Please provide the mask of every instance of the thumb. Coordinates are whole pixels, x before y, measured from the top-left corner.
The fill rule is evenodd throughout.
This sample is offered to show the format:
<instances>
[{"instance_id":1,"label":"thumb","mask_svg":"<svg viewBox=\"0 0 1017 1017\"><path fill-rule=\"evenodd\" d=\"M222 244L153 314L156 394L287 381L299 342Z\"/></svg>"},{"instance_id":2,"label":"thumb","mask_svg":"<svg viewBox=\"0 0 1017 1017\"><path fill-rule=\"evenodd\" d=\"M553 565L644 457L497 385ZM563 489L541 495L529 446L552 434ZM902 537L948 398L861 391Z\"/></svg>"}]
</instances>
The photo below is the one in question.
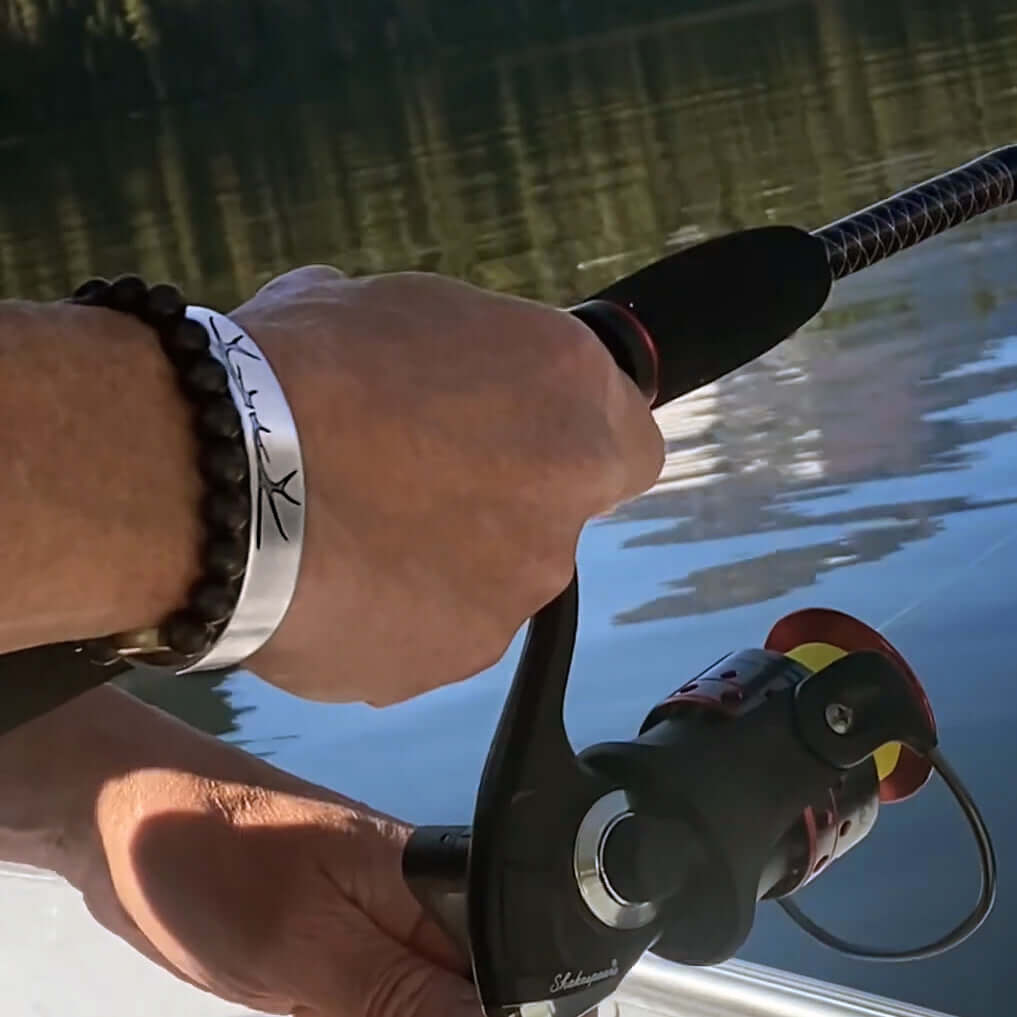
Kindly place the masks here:
<instances>
[{"instance_id":1,"label":"thumb","mask_svg":"<svg viewBox=\"0 0 1017 1017\"><path fill-rule=\"evenodd\" d=\"M484 1017L477 991L472 982L432 963L376 930L372 936L360 939L346 957L337 957L330 973L324 979L323 994L310 1005L295 1007L292 1017L408 1017Z\"/></svg>"},{"instance_id":2,"label":"thumb","mask_svg":"<svg viewBox=\"0 0 1017 1017\"><path fill-rule=\"evenodd\" d=\"M333 266L324 264L308 264L285 272L274 277L260 287L255 294L255 298L267 295L274 297L279 296L286 297L312 290L318 287L327 287L348 278L343 271Z\"/></svg>"}]
</instances>

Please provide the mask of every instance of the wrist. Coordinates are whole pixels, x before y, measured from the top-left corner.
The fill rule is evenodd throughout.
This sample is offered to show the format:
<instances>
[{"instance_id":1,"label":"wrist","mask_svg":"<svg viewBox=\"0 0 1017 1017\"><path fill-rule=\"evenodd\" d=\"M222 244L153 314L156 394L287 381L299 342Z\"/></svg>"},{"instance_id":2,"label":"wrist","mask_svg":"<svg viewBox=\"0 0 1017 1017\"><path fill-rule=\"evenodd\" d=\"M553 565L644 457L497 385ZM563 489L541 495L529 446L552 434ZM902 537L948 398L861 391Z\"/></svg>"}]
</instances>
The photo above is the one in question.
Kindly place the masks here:
<instances>
[{"instance_id":1,"label":"wrist","mask_svg":"<svg viewBox=\"0 0 1017 1017\"><path fill-rule=\"evenodd\" d=\"M0 400L12 424L0 441L10 468L0 517L9 521L8 532L25 531L26 538L0 548L0 572L11 579L0 593L0 652L152 625L184 600L199 567L201 482L187 406L175 386L171 367L147 326L112 311L69 303L0 302L0 353L5 369L0 375Z\"/></svg>"},{"instance_id":2,"label":"wrist","mask_svg":"<svg viewBox=\"0 0 1017 1017\"><path fill-rule=\"evenodd\" d=\"M201 305L188 305L176 287L163 283L151 286L138 275L120 275L113 281L94 276L75 289L71 303L115 311L144 323L163 352L186 403L200 454L193 457L203 480L200 513L203 534L200 579L192 585L187 600L156 624L91 640L90 659L122 667L125 658L181 673L234 666L253 655L273 635L291 603L303 546L304 507L303 472L299 440L285 396L272 369L255 342L231 318ZM82 675L84 681L102 678L101 668Z\"/></svg>"}]
</instances>

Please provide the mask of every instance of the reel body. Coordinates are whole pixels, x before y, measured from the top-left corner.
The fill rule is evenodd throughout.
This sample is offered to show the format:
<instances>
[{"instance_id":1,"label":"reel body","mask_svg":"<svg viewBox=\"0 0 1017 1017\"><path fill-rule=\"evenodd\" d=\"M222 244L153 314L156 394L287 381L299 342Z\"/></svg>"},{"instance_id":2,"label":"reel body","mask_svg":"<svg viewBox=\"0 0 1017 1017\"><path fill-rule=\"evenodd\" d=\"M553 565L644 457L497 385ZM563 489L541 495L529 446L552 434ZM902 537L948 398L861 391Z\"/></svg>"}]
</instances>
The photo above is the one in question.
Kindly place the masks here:
<instances>
[{"instance_id":1,"label":"reel body","mask_svg":"<svg viewBox=\"0 0 1017 1017\"><path fill-rule=\"evenodd\" d=\"M468 954L487 1017L578 1017L607 997L646 950L682 964L713 965L734 955L751 931L758 902L775 898L806 930L822 936L787 900L872 832L881 806L908 798L928 780L937 753L934 717L917 678L897 651L865 624L834 611L802 611L778 621L761 648L728 653L651 709L634 740L600 743L575 754L564 731L563 704L576 630L579 585L574 577L568 589L534 618L485 765L471 828L421 827L413 834L404 853L404 877L425 908ZM995 863L984 835L982 900L963 928L934 944L938 951L979 925L992 903ZM951 783L975 829L985 832L962 788ZM900 957L927 955L923 948Z\"/></svg>"}]
</instances>

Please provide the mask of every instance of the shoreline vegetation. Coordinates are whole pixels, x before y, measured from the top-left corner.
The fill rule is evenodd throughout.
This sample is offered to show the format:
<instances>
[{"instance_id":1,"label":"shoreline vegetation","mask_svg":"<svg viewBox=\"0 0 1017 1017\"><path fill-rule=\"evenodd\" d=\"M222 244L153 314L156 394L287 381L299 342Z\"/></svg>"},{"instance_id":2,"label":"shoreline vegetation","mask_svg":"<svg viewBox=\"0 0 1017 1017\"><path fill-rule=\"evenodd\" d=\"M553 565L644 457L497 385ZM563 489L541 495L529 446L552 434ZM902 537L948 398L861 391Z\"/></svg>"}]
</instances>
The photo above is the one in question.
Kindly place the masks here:
<instances>
[{"instance_id":1,"label":"shoreline vegetation","mask_svg":"<svg viewBox=\"0 0 1017 1017\"><path fill-rule=\"evenodd\" d=\"M714 16L725 11L760 7L758 0L669 0L634 0L624 7L601 0L505 0L481 5L467 0L237 0L202 3L197 0L0 0L0 132L8 131L13 123L74 119L94 113L142 109L160 104L186 102L254 88L297 90L377 70L380 63L410 68L449 58L459 61L558 43L618 29L634 23L686 16Z\"/></svg>"},{"instance_id":2,"label":"shoreline vegetation","mask_svg":"<svg viewBox=\"0 0 1017 1017\"><path fill-rule=\"evenodd\" d=\"M341 93L355 89L357 81L380 74L426 72L436 67L534 59L549 49L562 55L592 41L606 43L632 33L727 25L739 32L740 22L755 22L754 31L779 48L779 14L793 7L810 20L842 23L846 47L866 53L890 38L907 46L950 35L979 37L996 30L999 19L1015 18L1006 0L962 0L929 7L881 0L633 0L624 6L604 0L498 0L487 4L455 0L216 0L0 0L0 139L56 123L73 122L99 114L115 115L210 99L248 90L267 90L276 94ZM733 44L726 59L711 46L712 61L738 63L740 49Z\"/></svg>"},{"instance_id":3,"label":"shoreline vegetation","mask_svg":"<svg viewBox=\"0 0 1017 1017\"><path fill-rule=\"evenodd\" d=\"M697 0L680 0L663 16L548 42L491 41L462 54L403 58L406 42L387 42L384 58L354 53L340 76L286 74L281 60L254 86L232 72L245 51L210 26L189 45L171 40L198 8L193 0L49 0L0 0L0 47L11 44L11 25L33 25L39 60L34 79L21 80L0 53L0 241L0 291L48 298L67 292L98 265L115 272L124 265L201 290L226 305L299 258L333 262L353 274L410 267L457 275L486 286L554 302L588 292L670 248L717 233L775 220L817 226L1015 138L1011 108L1017 89L1017 14L1006 0L760 0L707 9ZM148 11L158 27L158 62L174 85L162 103L143 66L87 70L80 51L60 67L47 39L60 19L30 20L32 10L84 12L102 4L105 11ZM281 0L226 0L213 8L226 33L233 9L281 10ZM189 79L188 64L220 45L223 54L206 79ZM273 54L296 44L310 0L299 0L291 42L276 41ZM89 114L103 90L118 97L102 117ZM60 118L35 115L60 100Z\"/></svg>"}]
</instances>

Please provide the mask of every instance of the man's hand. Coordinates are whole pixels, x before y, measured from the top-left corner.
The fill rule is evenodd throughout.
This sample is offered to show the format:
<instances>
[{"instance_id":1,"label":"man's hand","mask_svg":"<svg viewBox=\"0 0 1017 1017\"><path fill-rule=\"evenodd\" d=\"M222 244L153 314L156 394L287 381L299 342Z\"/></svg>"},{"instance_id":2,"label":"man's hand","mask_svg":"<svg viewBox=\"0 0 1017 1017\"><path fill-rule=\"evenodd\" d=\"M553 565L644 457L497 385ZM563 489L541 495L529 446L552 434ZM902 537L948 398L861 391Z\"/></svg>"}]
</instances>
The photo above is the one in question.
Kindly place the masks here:
<instances>
[{"instance_id":1,"label":"man's hand","mask_svg":"<svg viewBox=\"0 0 1017 1017\"><path fill-rule=\"evenodd\" d=\"M282 383L301 435L306 475L306 543L294 601L278 632L249 665L262 677L300 696L331 701L364 700L380 706L477 673L499 658L522 623L568 585L580 530L588 520L652 485L662 465L663 443L646 401L587 327L564 311L431 275L407 273L348 280L330 268L309 267L280 276L232 313L265 352ZM7 466L0 512L0 573L8 580L0 591L0 652L154 626L183 603L200 570L202 485L188 408L150 329L126 314L68 304L0 303L0 457Z\"/></svg>"},{"instance_id":2,"label":"man's hand","mask_svg":"<svg viewBox=\"0 0 1017 1017\"><path fill-rule=\"evenodd\" d=\"M411 829L362 805L299 779L222 742L198 732L108 686L89 693L0 739L0 858L53 868L78 888L95 918L154 962L204 990L258 1011L308 1017L481 1017L477 995L466 975L467 963L423 913L401 878L401 851Z\"/></svg>"},{"instance_id":3,"label":"man's hand","mask_svg":"<svg viewBox=\"0 0 1017 1017\"><path fill-rule=\"evenodd\" d=\"M409 273L348 280L330 268L310 267L279 277L232 314L266 352L288 394L304 447L308 495L306 548L295 600L277 636L249 664L259 675L301 696L323 699L361 699L381 705L469 676L498 660L522 622L562 590L571 578L579 532L588 520L652 485L662 465L663 443L645 400L586 326L565 312L436 276Z\"/></svg>"},{"instance_id":4,"label":"man's hand","mask_svg":"<svg viewBox=\"0 0 1017 1017\"><path fill-rule=\"evenodd\" d=\"M276 779L226 781L173 770L141 770L106 790L97 818L103 849L83 874L80 889L93 916L148 957L209 992L258 1011L310 1017L481 1017L476 991L465 976L467 966L423 913L400 877L400 857L409 828L310 785L279 791Z\"/></svg>"}]
</instances>

